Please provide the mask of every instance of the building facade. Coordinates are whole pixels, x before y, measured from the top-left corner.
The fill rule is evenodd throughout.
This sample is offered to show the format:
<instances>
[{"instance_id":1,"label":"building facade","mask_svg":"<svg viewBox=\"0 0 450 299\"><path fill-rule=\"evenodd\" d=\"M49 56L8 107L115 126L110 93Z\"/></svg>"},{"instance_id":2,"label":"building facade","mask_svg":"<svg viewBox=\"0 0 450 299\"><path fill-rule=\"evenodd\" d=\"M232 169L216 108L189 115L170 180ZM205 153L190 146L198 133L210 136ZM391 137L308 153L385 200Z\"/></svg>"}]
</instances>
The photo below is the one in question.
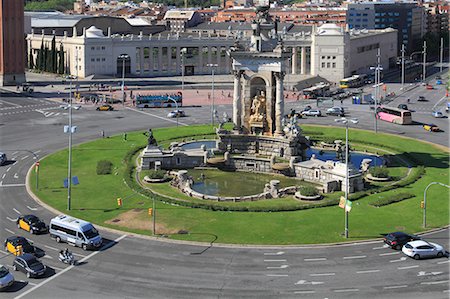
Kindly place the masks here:
<instances>
[{"instance_id":1,"label":"building facade","mask_svg":"<svg viewBox=\"0 0 450 299\"><path fill-rule=\"evenodd\" d=\"M378 29L393 28L398 30L398 39L397 48L399 52L403 43L406 50L409 54L421 47L421 42L422 38L426 32L426 14L424 8L420 6L415 2L363 2L359 3L352 3L348 4L347 17L347 23L350 29Z\"/></svg>"},{"instance_id":2,"label":"building facade","mask_svg":"<svg viewBox=\"0 0 450 299\"><path fill-rule=\"evenodd\" d=\"M24 1L8 0L0 0L0 86L9 85L16 85L25 82L25 74L24 70L25 66L25 62L24 21Z\"/></svg>"}]
</instances>

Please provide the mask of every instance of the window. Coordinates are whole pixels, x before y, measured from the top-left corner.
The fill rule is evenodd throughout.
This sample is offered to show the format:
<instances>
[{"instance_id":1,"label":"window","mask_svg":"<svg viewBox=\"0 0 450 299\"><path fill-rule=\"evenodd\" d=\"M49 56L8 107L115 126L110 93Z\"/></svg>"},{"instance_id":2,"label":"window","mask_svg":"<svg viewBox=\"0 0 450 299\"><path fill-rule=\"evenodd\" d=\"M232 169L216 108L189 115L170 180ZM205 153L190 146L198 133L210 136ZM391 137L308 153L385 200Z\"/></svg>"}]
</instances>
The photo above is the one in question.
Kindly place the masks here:
<instances>
[{"instance_id":1,"label":"window","mask_svg":"<svg viewBox=\"0 0 450 299\"><path fill-rule=\"evenodd\" d=\"M91 47L91 50L95 50L95 47ZM77 47L76 46L76 48L77 48Z\"/></svg>"},{"instance_id":2,"label":"window","mask_svg":"<svg viewBox=\"0 0 450 299\"><path fill-rule=\"evenodd\" d=\"M103 63L105 61L107 60L104 58L102 58Z\"/></svg>"},{"instance_id":3,"label":"window","mask_svg":"<svg viewBox=\"0 0 450 299\"><path fill-rule=\"evenodd\" d=\"M104 50L105 50L105 46L102 46L101 49Z\"/></svg>"},{"instance_id":4,"label":"window","mask_svg":"<svg viewBox=\"0 0 450 299\"><path fill-rule=\"evenodd\" d=\"M94 62L96 60L93 58L91 58L91 62Z\"/></svg>"},{"instance_id":5,"label":"window","mask_svg":"<svg viewBox=\"0 0 450 299\"><path fill-rule=\"evenodd\" d=\"M322 68L325 68L325 62L322 62L321 65Z\"/></svg>"},{"instance_id":6,"label":"window","mask_svg":"<svg viewBox=\"0 0 450 299\"><path fill-rule=\"evenodd\" d=\"M330 68L330 62L327 62L327 68Z\"/></svg>"},{"instance_id":7,"label":"window","mask_svg":"<svg viewBox=\"0 0 450 299\"><path fill-rule=\"evenodd\" d=\"M52 224L51 223L50 229L55 230L66 233L67 234L74 236L76 235L76 232L74 230L63 227L58 225Z\"/></svg>"},{"instance_id":8,"label":"window","mask_svg":"<svg viewBox=\"0 0 450 299\"><path fill-rule=\"evenodd\" d=\"M96 61L99 62L100 60L100 58L96 58Z\"/></svg>"},{"instance_id":9,"label":"window","mask_svg":"<svg viewBox=\"0 0 450 299\"><path fill-rule=\"evenodd\" d=\"M332 64L332 68L336 68L336 63L334 61Z\"/></svg>"}]
</instances>

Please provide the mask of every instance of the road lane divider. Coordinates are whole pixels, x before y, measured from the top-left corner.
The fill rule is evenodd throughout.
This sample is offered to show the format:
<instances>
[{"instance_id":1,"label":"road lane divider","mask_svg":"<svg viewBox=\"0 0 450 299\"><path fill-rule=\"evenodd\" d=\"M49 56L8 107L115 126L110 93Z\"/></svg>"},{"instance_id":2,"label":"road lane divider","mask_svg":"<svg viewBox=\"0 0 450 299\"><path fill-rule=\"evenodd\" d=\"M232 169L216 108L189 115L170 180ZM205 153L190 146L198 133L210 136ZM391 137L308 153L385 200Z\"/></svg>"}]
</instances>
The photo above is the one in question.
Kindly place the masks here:
<instances>
[{"instance_id":1,"label":"road lane divider","mask_svg":"<svg viewBox=\"0 0 450 299\"><path fill-rule=\"evenodd\" d=\"M270 259L265 259L264 262L285 262L288 260L284 259L274 259L268 260Z\"/></svg>"},{"instance_id":2,"label":"road lane divider","mask_svg":"<svg viewBox=\"0 0 450 299\"><path fill-rule=\"evenodd\" d=\"M285 253L282 251L278 251L280 252L272 252L264 253L264 255L282 255Z\"/></svg>"},{"instance_id":3,"label":"road lane divider","mask_svg":"<svg viewBox=\"0 0 450 299\"><path fill-rule=\"evenodd\" d=\"M305 258L304 260L305 262L320 261L325 261L328 259L326 258Z\"/></svg>"},{"instance_id":4,"label":"road lane divider","mask_svg":"<svg viewBox=\"0 0 450 299\"><path fill-rule=\"evenodd\" d=\"M395 289L408 287L408 285L394 285L392 286L386 286L382 288L384 289Z\"/></svg>"},{"instance_id":5,"label":"road lane divider","mask_svg":"<svg viewBox=\"0 0 450 299\"><path fill-rule=\"evenodd\" d=\"M355 273L360 274L373 273L380 272L380 270L376 269L372 270L366 270L358 271Z\"/></svg>"},{"instance_id":6,"label":"road lane divider","mask_svg":"<svg viewBox=\"0 0 450 299\"><path fill-rule=\"evenodd\" d=\"M360 255L362 256L351 256L343 257L343 259L358 259L365 258L368 256L364 255Z\"/></svg>"},{"instance_id":7,"label":"road lane divider","mask_svg":"<svg viewBox=\"0 0 450 299\"><path fill-rule=\"evenodd\" d=\"M415 268L419 267L419 265L411 265L413 266L408 266L400 267L396 268L399 270L403 270Z\"/></svg>"},{"instance_id":8,"label":"road lane divider","mask_svg":"<svg viewBox=\"0 0 450 299\"><path fill-rule=\"evenodd\" d=\"M337 273L312 273L314 274L310 274L310 276L333 276Z\"/></svg>"}]
</instances>

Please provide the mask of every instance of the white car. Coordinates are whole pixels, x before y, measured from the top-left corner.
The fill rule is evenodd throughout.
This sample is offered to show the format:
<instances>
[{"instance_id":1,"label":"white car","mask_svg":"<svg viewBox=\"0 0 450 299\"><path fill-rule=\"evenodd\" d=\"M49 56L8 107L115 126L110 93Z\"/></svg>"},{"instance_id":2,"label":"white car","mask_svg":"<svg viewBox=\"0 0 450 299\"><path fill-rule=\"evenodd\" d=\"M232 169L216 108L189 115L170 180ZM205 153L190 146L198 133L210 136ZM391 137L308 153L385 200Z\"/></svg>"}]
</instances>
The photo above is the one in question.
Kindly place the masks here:
<instances>
[{"instance_id":1,"label":"white car","mask_svg":"<svg viewBox=\"0 0 450 299\"><path fill-rule=\"evenodd\" d=\"M321 112L320 110L310 109L312 110L303 111L301 114L304 116L313 116L317 117L321 116Z\"/></svg>"},{"instance_id":2,"label":"white car","mask_svg":"<svg viewBox=\"0 0 450 299\"><path fill-rule=\"evenodd\" d=\"M0 166L7 162L7 157L5 153L1 152L0 153Z\"/></svg>"},{"instance_id":3,"label":"white car","mask_svg":"<svg viewBox=\"0 0 450 299\"><path fill-rule=\"evenodd\" d=\"M15 281L13 276L5 266L1 265L0 266L0 290L3 290L13 285L14 281Z\"/></svg>"},{"instance_id":4,"label":"white car","mask_svg":"<svg viewBox=\"0 0 450 299\"><path fill-rule=\"evenodd\" d=\"M414 259L418 260L422 258L433 257L440 257L444 256L445 252L442 246L434 243L429 242L422 240L415 240L417 241L412 241L405 244L402 249L402 252L410 257L414 258Z\"/></svg>"},{"instance_id":5,"label":"white car","mask_svg":"<svg viewBox=\"0 0 450 299\"><path fill-rule=\"evenodd\" d=\"M182 110L176 110L169 112L167 116L168 118L185 117L186 115L184 111Z\"/></svg>"}]
</instances>

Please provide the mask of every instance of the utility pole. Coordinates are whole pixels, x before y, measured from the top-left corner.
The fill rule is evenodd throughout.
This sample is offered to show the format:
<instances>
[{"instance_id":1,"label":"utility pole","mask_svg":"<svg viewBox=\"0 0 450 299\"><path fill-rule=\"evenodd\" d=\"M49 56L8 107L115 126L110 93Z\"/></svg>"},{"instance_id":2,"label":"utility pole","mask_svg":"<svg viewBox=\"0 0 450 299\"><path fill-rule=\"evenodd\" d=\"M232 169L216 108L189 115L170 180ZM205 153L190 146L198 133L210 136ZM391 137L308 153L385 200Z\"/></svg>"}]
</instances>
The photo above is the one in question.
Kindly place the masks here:
<instances>
[{"instance_id":1,"label":"utility pole","mask_svg":"<svg viewBox=\"0 0 450 299\"><path fill-rule=\"evenodd\" d=\"M443 38L441 36L440 43L440 73L442 73L443 69L443 50L444 46L443 42Z\"/></svg>"},{"instance_id":2,"label":"utility pole","mask_svg":"<svg viewBox=\"0 0 450 299\"><path fill-rule=\"evenodd\" d=\"M380 95L380 91L379 88L381 83L380 68L381 68L380 61L381 57L380 52L380 48L378 48L377 53L377 63L375 76L376 86L375 108L375 133L379 132L378 131L377 124L377 113L378 103Z\"/></svg>"},{"instance_id":3,"label":"utility pole","mask_svg":"<svg viewBox=\"0 0 450 299\"><path fill-rule=\"evenodd\" d=\"M72 158L72 77L70 77L70 85L69 106L69 123L68 127L69 129L68 133L69 135L69 139L68 143L69 143L68 165L68 173L67 184L68 188L67 199L67 210L70 211L71 209L71 186L72 188L71 180L72 164L71 166ZM78 70L78 65L77 68Z\"/></svg>"},{"instance_id":4,"label":"utility pole","mask_svg":"<svg viewBox=\"0 0 450 299\"><path fill-rule=\"evenodd\" d=\"M421 81L425 82L426 78L426 50L427 46L426 45L426 41L424 41L423 48L423 80Z\"/></svg>"},{"instance_id":5,"label":"utility pole","mask_svg":"<svg viewBox=\"0 0 450 299\"><path fill-rule=\"evenodd\" d=\"M401 50L402 56L401 61L402 65L401 74L401 89L405 88L404 87L405 75L405 68L404 70L405 64L405 46L406 45L402 44L402 48Z\"/></svg>"}]
</instances>

